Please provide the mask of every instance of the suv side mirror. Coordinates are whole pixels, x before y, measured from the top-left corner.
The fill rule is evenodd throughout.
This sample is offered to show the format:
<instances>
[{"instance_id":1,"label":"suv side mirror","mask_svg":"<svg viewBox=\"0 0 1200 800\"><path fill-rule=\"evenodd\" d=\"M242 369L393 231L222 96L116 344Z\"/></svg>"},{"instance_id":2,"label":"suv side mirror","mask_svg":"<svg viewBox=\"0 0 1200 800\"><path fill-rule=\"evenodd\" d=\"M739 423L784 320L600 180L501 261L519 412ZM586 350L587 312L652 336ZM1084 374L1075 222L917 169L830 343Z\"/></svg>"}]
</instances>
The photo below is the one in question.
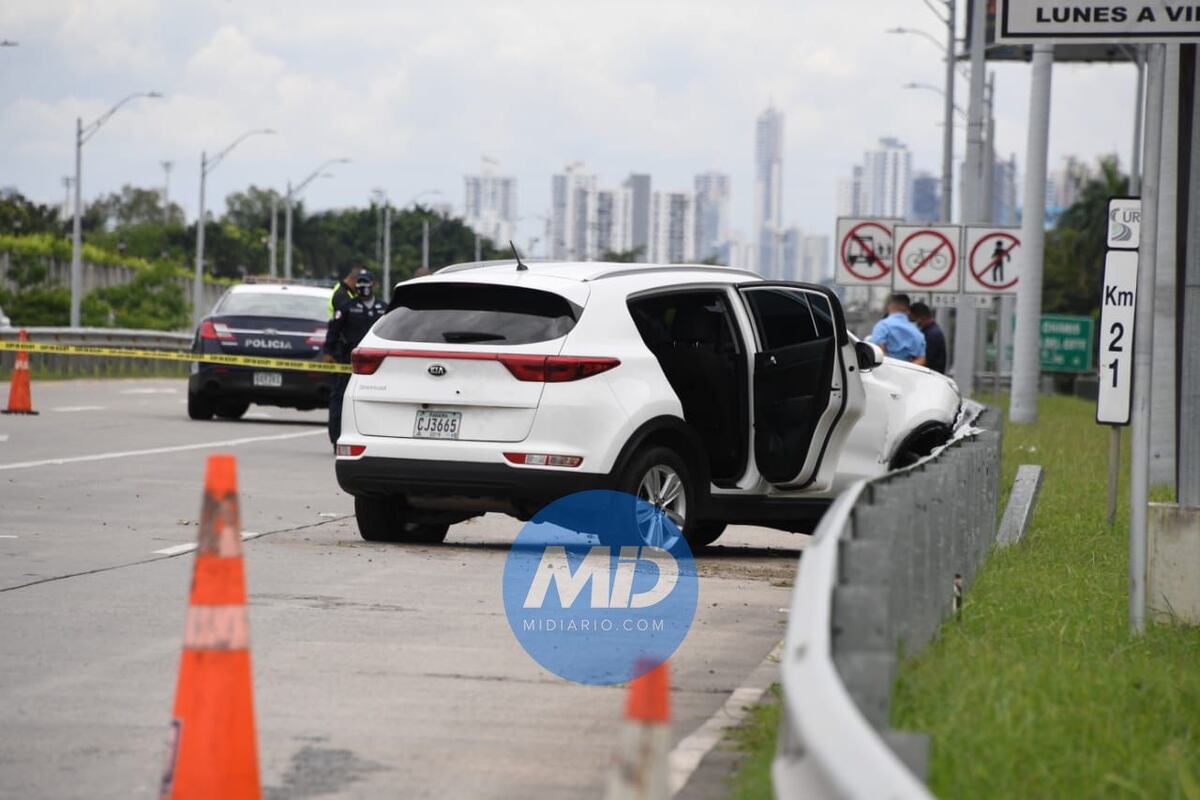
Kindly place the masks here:
<instances>
[{"instance_id":1,"label":"suv side mirror","mask_svg":"<svg viewBox=\"0 0 1200 800\"><path fill-rule=\"evenodd\" d=\"M855 350L860 371L864 372L868 372L884 363L884 354L881 348L871 343L859 340L855 344Z\"/></svg>"}]
</instances>

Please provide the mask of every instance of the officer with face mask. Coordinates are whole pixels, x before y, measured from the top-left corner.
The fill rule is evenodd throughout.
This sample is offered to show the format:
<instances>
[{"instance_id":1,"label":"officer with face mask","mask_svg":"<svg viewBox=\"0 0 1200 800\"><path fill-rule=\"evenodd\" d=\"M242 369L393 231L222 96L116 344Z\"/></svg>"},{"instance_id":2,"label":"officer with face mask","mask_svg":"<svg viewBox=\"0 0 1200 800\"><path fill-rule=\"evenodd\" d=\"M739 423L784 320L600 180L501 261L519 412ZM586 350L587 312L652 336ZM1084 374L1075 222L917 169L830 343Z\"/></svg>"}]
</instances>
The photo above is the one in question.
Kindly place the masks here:
<instances>
[{"instance_id":1,"label":"officer with face mask","mask_svg":"<svg viewBox=\"0 0 1200 800\"><path fill-rule=\"evenodd\" d=\"M324 351L328 360L349 364L351 360L351 353L378 319L386 313L387 307L373 292L374 280L371 271L362 268L355 276L355 295L342 297L337 305L327 330ZM349 381L349 374L338 374L332 389L329 412L329 438L335 446L341 430L341 416L344 393Z\"/></svg>"}]
</instances>

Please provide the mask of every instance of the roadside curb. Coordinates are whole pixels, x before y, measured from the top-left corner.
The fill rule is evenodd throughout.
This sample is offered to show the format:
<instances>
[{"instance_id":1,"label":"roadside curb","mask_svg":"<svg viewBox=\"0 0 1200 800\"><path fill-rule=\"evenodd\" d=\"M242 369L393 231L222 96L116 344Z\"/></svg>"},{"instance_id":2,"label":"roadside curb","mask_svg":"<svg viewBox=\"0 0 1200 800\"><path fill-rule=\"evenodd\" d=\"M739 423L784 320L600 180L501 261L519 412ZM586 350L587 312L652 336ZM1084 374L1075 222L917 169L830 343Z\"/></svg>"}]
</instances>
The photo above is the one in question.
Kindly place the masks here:
<instances>
[{"instance_id":1,"label":"roadside curb","mask_svg":"<svg viewBox=\"0 0 1200 800\"><path fill-rule=\"evenodd\" d=\"M721 747L727 733L745 720L750 707L758 702L772 685L779 682L779 663L784 643L780 640L740 686L733 690L724 704L708 720L682 740L672 749L669 759L672 796L680 800L722 800L728 796L729 779L743 754L731 747Z\"/></svg>"}]
</instances>

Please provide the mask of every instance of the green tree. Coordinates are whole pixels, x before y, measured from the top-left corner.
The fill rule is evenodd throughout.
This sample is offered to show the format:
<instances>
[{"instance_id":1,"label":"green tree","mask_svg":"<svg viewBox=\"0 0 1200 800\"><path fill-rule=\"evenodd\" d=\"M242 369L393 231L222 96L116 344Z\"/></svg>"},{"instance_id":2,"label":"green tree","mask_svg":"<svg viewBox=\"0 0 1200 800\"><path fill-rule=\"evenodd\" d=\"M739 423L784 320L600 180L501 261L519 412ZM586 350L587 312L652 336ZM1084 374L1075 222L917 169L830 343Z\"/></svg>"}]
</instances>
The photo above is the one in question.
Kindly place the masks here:
<instances>
[{"instance_id":1,"label":"green tree","mask_svg":"<svg viewBox=\"0 0 1200 800\"><path fill-rule=\"evenodd\" d=\"M1106 245L1107 207L1110 196L1128 194L1128 177L1120 172L1116 157L1101 158L1096 175L1085 184L1077 201L1060 216L1054 228L1046 233L1045 254L1043 308L1046 312L1091 315L1098 313Z\"/></svg>"},{"instance_id":2,"label":"green tree","mask_svg":"<svg viewBox=\"0 0 1200 800\"><path fill-rule=\"evenodd\" d=\"M186 298L177 273L166 264L138 272L131 283L94 290L83 298L81 309L82 322L85 326L130 328L168 331L186 328L190 320L190 306Z\"/></svg>"},{"instance_id":3,"label":"green tree","mask_svg":"<svg viewBox=\"0 0 1200 800\"><path fill-rule=\"evenodd\" d=\"M635 263L640 261L645 252L645 245L640 245L632 249L623 251L616 251L608 250L603 253L600 260L605 262L622 263Z\"/></svg>"},{"instance_id":4,"label":"green tree","mask_svg":"<svg viewBox=\"0 0 1200 800\"><path fill-rule=\"evenodd\" d=\"M58 234L61 230L61 222L57 208L36 203L17 193L7 197L0 197L0 234L29 235L43 233Z\"/></svg>"}]
</instances>

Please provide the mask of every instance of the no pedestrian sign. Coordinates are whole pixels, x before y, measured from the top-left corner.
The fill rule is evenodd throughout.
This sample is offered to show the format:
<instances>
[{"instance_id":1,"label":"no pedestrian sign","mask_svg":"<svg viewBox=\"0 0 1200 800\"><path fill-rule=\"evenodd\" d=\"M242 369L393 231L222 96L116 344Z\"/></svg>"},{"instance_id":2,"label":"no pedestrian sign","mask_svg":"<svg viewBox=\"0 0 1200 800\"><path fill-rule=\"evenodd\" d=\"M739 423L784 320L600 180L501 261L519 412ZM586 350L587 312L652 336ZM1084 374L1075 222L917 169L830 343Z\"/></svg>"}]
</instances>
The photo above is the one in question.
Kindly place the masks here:
<instances>
[{"instance_id":1,"label":"no pedestrian sign","mask_svg":"<svg viewBox=\"0 0 1200 800\"><path fill-rule=\"evenodd\" d=\"M1016 294L1022 263L1020 228L968 227L965 234L964 251L965 255L964 292L969 294L990 295Z\"/></svg>"},{"instance_id":2,"label":"no pedestrian sign","mask_svg":"<svg viewBox=\"0 0 1200 800\"><path fill-rule=\"evenodd\" d=\"M898 225L895 229L895 238L897 243L892 285L895 291L916 292L958 292L960 286L959 273L961 228L957 226L912 226Z\"/></svg>"},{"instance_id":3,"label":"no pedestrian sign","mask_svg":"<svg viewBox=\"0 0 1200 800\"><path fill-rule=\"evenodd\" d=\"M898 220L886 218L871 219L861 218L839 218L837 222L838 252L834 281L840 286L886 286L890 283L894 250L893 230Z\"/></svg>"}]
</instances>

